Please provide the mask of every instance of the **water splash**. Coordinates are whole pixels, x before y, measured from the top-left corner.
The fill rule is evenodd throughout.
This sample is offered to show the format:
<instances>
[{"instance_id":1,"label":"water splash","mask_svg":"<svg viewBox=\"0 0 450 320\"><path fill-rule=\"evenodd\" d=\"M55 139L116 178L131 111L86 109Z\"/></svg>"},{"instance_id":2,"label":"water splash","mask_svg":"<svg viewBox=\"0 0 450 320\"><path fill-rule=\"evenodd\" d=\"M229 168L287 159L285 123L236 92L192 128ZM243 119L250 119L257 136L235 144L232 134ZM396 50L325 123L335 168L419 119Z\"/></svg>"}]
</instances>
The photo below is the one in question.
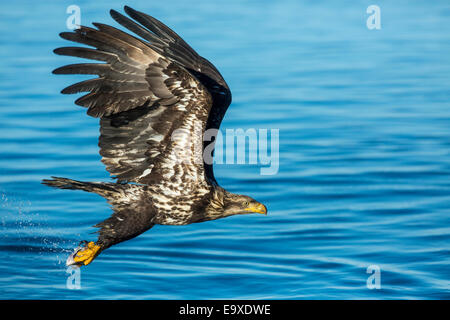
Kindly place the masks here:
<instances>
[{"instance_id":1,"label":"water splash","mask_svg":"<svg viewBox=\"0 0 450 320\"><path fill-rule=\"evenodd\" d=\"M68 253L70 253L73 245L73 241L68 240L62 235L60 231L52 227L48 221L48 217L33 210L31 201L27 199L23 199L16 194L0 190L0 219L1 223L0 242L0 246L4 252L19 252L28 253L32 252L40 256L47 255L55 255L57 265L63 264Z\"/></svg>"}]
</instances>

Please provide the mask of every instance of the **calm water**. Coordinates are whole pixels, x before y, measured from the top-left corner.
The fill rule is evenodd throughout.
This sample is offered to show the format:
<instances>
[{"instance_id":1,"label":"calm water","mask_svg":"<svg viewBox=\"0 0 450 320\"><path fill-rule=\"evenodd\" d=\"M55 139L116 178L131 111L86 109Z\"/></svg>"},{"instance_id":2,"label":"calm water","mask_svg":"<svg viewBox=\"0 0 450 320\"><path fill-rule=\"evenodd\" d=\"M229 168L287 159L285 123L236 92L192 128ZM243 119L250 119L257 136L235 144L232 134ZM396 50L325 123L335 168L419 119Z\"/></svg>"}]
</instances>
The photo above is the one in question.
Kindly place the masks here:
<instances>
[{"instance_id":1,"label":"calm water","mask_svg":"<svg viewBox=\"0 0 450 320\"><path fill-rule=\"evenodd\" d=\"M450 5L448 1L267 1L228 1L219 5L209 1L128 1L129 5L158 17L176 30L195 48L219 68L232 89L234 100L221 128L275 128L280 130L280 167L277 175L261 177L258 165L216 165L217 180L229 191L248 194L268 205L269 215L238 216L216 221L180 227L158 226L137 238L111 248L81 272L81 290L67 290L65 260L68 253L83 239L94 239L92 225L109 216L111 210L101 197L86 193L51 189L40 184L41 179L54 175L89 181L106 181L110 178L100 161L97 146L98 120L87 117L82 109L73 104L74 96L61 96L58 91L84 76L54 76L50 70L76 59L52 55L53 48L67 44L57 34L66 29L66 7L74 3L81 7L83 25L95 21L113 23L107 12L111 8L120 9L124 3L109 1L26 1L2 2L0 13L0 231L0 298L5 299L247 299L381 299L450 298ZM381 30L367 30L366 9L371 3L381 6ZM378 265L381 270L381 289L369 290L366 285L368 265Z\"/></svg>"}]
</instances>

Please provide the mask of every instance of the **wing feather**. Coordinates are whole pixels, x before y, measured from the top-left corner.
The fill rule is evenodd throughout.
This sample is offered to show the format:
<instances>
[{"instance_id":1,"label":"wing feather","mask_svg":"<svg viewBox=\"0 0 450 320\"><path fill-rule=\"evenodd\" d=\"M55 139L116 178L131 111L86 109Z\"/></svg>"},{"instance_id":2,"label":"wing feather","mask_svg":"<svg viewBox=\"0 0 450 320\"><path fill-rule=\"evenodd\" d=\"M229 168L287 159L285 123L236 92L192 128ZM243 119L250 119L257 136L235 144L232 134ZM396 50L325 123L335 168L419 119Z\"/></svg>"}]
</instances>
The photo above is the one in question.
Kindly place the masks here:
<instances>
[{"instance_id":1,"label":"wing feather","mask_svg":"<svg viewBox=\"0 0 450 320\"><path fill-rule=\"evenodd\" d=\"M94 28L83 26L73 32L64 32L59 35L64 39L90 47L63 47L54 50L55 54L84 58L104 62L102 63L85 63L68 65L54 70L54 74L94 74L100 77L79 82L61 90L66 94L87 92L87 94L77 99L76 104L87 107L89 115L100 118L100 153L108 171L120 181L130 181L148 184L158 183L174 192L186 192L191 187L208 179L213 180L212 170L207 170L206 175L202 157L202 148L199 154L196 148L203 143L203 131L208 128L218 126L231 100L231 94L227 85L218 71L211 63L197 54L186 42L167 26L153 17L125 6L125 11L131 19L111 9L111 15L118 23L142 38L138 38L111 26L94 22Z\"/></svg>"}]
</instances>

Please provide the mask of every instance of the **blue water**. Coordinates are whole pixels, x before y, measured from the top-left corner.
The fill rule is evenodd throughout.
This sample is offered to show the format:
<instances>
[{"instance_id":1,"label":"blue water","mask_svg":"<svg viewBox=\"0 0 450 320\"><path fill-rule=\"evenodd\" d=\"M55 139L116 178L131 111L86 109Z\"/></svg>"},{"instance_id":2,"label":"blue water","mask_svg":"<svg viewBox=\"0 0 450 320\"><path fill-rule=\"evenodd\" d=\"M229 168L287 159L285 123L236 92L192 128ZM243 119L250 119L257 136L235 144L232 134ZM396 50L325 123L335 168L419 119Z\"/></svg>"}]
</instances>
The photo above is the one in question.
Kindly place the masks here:
<instances>
[{"instance_id":1,"label":"blue water","mask_svg":"<svg viewBox=\"0 0 450 320\"><path fill-rule=\"evenodd\" d=\"M38 1L19 0L0 3L0 299L450 299L450 5L448 1L230 1L215 3L209 0L197 1ZM87 193L52 189L40 184L40 180L53 175L88 181L108 181L109 175L101 164L97 145L98 121L86 116L83 109L73 104L74 96L60 96L59 90L84 76L54 76L50 70L77 59L53 55L52 49L68 44L57 37L58 33L66 30L66 8L72 4L80 5L83 25L95 21L115 24L108 14L110 7L119 11L124 3L153 15L175 29L202 55L211 60L220 70L233 91L233 103L223 122L222 129L271 128L280 130L280 157L278 175L260 176L260 165L215 165L218 182L232 192L249 194L267 205L270 215L236 216L221 220L179 227L158 226L137 238L110 248L81 272L81 290L71 290L66 287L67 272L64 263L68 254L82 239L94 239L92 225L108 217L111 210L100 196ZM371 3L381 7L381 30L368 30L366 9ZM381 289L368 289L366 283L370 264L380 267Z\"/></svg>"}]
</instances>

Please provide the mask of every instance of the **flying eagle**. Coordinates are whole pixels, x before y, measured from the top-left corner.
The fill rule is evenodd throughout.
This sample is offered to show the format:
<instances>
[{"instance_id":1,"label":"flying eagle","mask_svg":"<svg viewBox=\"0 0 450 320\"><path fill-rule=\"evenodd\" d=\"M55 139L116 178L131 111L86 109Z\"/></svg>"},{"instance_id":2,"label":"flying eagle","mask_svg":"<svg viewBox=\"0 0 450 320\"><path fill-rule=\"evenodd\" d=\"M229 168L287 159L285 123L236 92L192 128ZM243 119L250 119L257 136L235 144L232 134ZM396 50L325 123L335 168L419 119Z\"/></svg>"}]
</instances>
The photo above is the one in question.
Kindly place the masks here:
<instances>
[{"instance_id":1,"label":"flying eagle","mask_svg":"<svg viewBox=\"0 0 450 320\"><path fill-rule=\"evenodd\" d=\"M87 108L87 114L100 119L100 135L99 140L100 154L108 172L117 180L113 183L84 182L58 177L43 180L44 184L55 188L82 190L99 194L111 204L114 212L110 217L94 226L99 228L97 242L82 241L80 245L67 260L67 265L87 265L104 250L114 245L137 236L156 225L181 225L212 220L238 214L267 213L266 207L248 196L231 193L220 187L214 177L212 164L204 161L204 131L218 128L231 101L230 89L217 69L207 60L196 53L184 40L168 27L153 17L125 6L124 10L129 18L113 10L109 11L114 20L138 36L136 37L105 24L93 23L96 28L82 26L74 31L59 34L64 39L91 47L64 47L53 50L56 54L98 60L104 63L85 63L68 65L54 70L53 74L91 74L100 76L74 84L62 90L63 94L90 92L74 102Z\"/></svg>"}]
</instances>

